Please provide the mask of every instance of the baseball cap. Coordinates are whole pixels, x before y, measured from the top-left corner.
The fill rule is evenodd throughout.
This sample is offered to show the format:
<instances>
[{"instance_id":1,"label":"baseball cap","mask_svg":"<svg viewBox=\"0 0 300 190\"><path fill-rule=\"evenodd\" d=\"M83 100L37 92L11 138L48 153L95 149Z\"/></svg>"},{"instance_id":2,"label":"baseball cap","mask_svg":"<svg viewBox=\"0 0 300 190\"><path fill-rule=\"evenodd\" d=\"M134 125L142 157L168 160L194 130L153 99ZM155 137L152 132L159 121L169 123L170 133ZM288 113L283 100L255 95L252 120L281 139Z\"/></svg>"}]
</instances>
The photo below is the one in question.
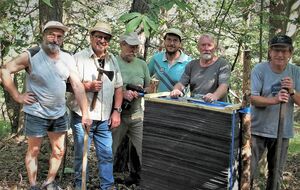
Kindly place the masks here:
<instances>
[{"instance_id":1,"label":"baseball cap","mask_svg":"<svg viewBox=\"0 0 300 190\"><path fill-rule=\"evenodd\" d=\"M99 31L97 32L102 32L111 36L112 36L112 31L111 27L108 23L104 22L98 22L96 25L89 30L90 34L93 32Z\"/></svg>"},{"instance_id":2,"label":"baseball cap","mask_svg":"<svg viewBox=\"0 0 300 190\"><path fill-rule=\"evenodd\" d=\"M132 45L141 45L142 43L139 39L138 34L135 32L130 32L132 33L127 33L126 35L126 33L120 36L120 42L125 41L127 44Z\"/></svg>"},{"instance_id":3,"label":"baseball cap","mask_svg":"<svg viewBox=\"0 0 300 190\"><path fill-rule=\"evenodd\" d=\"M271 39L271 40L269 44L270 47L275 46L286 46L293 47L292 43L292 39L289 36L280 34L275 36Z\"/></svg>"},{"instance_id":4,"label":"baseball cap","mask_svg":"<svg viewBox=\"0 0 300 190\"><path fill-rule=\"evenodd\" d=\"M69 28L61 23L62 22L56 21L49 21L44 25L43 32L47 29L54 28L64 30L62 31L66 32L70 29Z\"/></svg>"},{"instance_id":5,"label":"baseball cap","mask_svg":"<svg viewBox=\"0 0 300 190\"><path fill-rule=\"evenodd\" d=\"M174 28L171 28L167 30L165 34L165 36L168 34L174 34L180 37L180 40L182 40L183 36L182 32L178 29Z\"/></svg>"}]
</instances>

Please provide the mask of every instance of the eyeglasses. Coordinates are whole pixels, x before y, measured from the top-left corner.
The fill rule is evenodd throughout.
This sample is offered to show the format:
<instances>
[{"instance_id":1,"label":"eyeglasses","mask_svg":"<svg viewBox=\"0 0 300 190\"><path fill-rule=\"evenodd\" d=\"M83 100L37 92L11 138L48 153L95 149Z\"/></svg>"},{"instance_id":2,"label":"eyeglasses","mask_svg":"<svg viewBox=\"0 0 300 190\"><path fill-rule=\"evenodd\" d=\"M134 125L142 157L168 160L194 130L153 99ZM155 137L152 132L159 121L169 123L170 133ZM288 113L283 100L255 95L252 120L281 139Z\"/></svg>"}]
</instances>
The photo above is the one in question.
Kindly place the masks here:
<instances>
[{"instance_id":1,"label":"eyeglasses","mask_svg":"<svg viewBox=\"0 0 300 190\"><path fill-rule=\"evenodd\" d=\"M164 40L168 43L172 43L173 42L175 44L180 43L180 42L179 38L170 38L168 37Z\"/></svg>"},{"instance_id":2,"label":"eyeglasses","mask_svg":"<svg viewBox=\"0 0 300 190\"><path fill-rule=\"evenodd\" d=\"M50 32L46 34L47 36L47 38L52 39L50 40L57 38L58 40L62 40L64 37L64 35L56 34L52 32Z\"/></svg>"},{"instance_id":3,"label":"eyeglasses","mask_svg":"<svg viewBox=\"0 0 300 190\"><path fill-rule=\"evenodd\" d=\"M107 36L99 35L95 34L97 35L93 35L93 37L100 40L104 39L104 41L109 42L111 39L111 37Z\"/></svg>"}]
</instances>

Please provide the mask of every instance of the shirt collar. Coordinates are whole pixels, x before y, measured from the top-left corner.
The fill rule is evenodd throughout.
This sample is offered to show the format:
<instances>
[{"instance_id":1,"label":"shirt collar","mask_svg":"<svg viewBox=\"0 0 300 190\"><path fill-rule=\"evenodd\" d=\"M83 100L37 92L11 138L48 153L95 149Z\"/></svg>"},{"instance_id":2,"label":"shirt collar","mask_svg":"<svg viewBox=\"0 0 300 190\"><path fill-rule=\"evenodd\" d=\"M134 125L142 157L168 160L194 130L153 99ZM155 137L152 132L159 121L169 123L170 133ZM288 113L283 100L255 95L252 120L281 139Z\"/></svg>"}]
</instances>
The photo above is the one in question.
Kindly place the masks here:
<instances>
[{"instance_id":1,"label":"shirt collar","mask_svg":"<svg viewBox=\"0 0 300 190\"><path fill-rule=\"evenodd\" d=\"M176 61L176 63L182 63L186 60L184 60L184 55L182 51L182 50L179 49L178 51L180 51L180 56ZM164 52L163 57L163 59L161 59L165 62L168 62L166 55L166 52Z\"/></svg>"}]
</instances>

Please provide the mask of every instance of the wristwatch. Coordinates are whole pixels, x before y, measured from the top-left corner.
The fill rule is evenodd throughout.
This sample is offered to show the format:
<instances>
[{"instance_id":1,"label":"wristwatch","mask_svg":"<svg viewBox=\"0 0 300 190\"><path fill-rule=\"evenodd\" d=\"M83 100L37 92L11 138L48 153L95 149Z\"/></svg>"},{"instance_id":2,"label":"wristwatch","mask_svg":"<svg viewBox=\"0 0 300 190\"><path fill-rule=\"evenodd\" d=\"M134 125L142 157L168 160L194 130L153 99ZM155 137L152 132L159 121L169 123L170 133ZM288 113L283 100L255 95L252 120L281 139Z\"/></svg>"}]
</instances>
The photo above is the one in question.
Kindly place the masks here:
<instances>
[{"instance_id":1,"label":"wristwatch","mask_svg":"<svg viewBox=\"0 0 300 190\"><path fill-rule=\"evenodd\" d=\"M115 110L119 113L123 112L122 111L122 108L121 107L117 107L112 109Z\"/></svg>"},{"instance_id":2,"label":"wristwatch","mask_svg":"<svg viewBox=\"0 0 300 190\"><path fill-rule=\"evenodd\" d=\"M291 97L292 96L295 94L295 89L292 89L292 91L291 89L289 93Z\"/></svg>"}]
</instances>

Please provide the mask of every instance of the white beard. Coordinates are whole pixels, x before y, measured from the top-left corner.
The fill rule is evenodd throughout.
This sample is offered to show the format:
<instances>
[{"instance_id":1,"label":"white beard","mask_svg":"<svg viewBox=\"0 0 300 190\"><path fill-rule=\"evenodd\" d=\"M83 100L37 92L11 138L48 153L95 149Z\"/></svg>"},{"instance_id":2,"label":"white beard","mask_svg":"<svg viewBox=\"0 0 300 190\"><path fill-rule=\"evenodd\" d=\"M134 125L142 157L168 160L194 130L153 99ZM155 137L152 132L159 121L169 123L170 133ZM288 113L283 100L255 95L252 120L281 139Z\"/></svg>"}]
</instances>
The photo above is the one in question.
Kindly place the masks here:
<instances>
[{"instance_id":1,"label":"white beard","mask_svg":"<svg viewBox=\"0 0 300 190\"><path fill-rule=\"evenodd\" d=\"M212 59L212 55L210 54L202 54L201 58L205 60L211 60Z\"/></svg>"}]
</instances>

